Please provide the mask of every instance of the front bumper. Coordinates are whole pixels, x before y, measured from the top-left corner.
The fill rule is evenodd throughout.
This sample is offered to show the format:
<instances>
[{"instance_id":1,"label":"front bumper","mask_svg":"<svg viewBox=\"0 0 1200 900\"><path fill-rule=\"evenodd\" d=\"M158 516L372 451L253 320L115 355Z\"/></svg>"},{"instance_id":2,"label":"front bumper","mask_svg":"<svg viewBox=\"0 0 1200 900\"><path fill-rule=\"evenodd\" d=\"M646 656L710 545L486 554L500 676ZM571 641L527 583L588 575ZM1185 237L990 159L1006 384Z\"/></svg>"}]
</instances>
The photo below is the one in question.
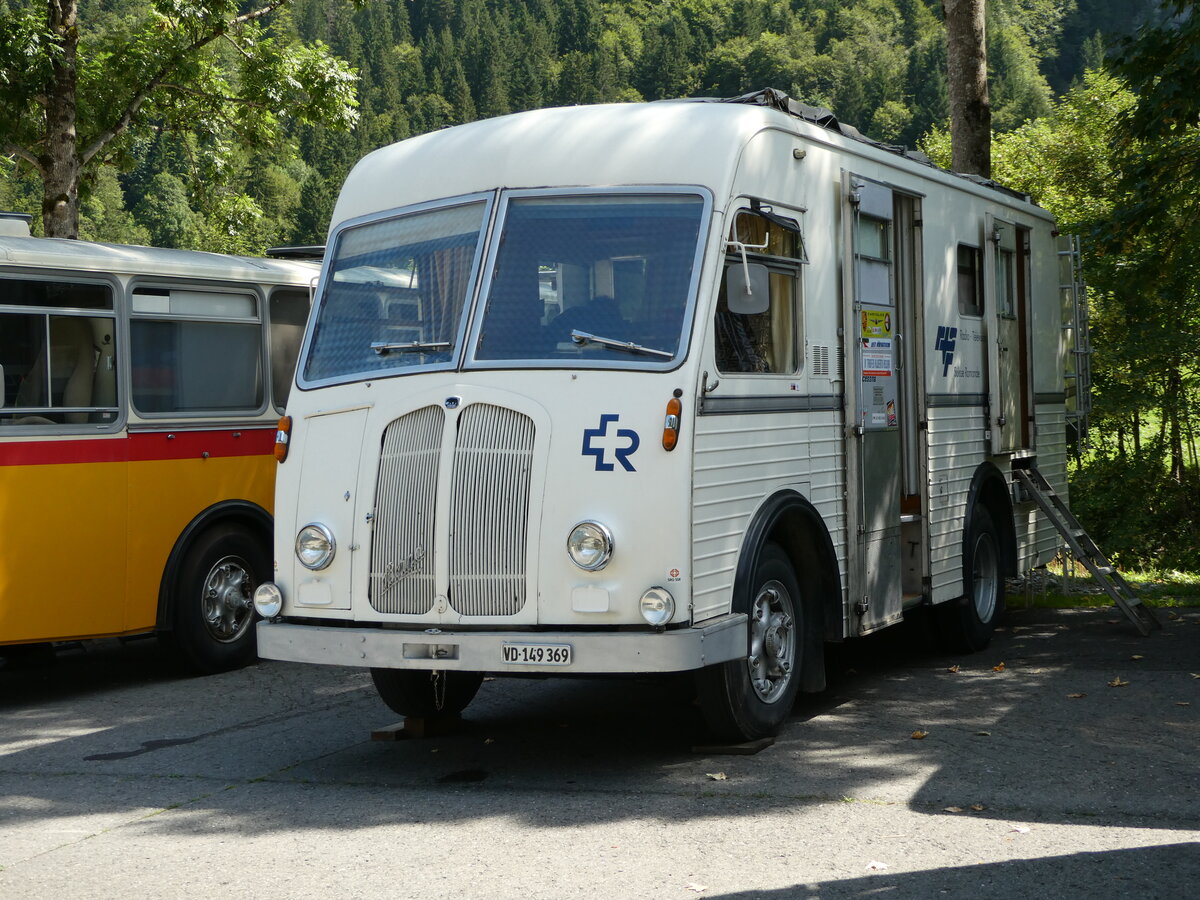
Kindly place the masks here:
<instances>
[{"instance_id":1,"label":"front bumper","mask_svg":"<svg viewBox=\"0 0 1200 900\"><path fill-rule=\"evenodd\" d=\"M743 614L732 614L692 627L662 632L488 631L457 632L434 629L422 631L353 627L335 627L260 621L257 627L258 653L262 658L298 662L379 668L456 670L499 673L616 674L687 671L745 656L747 649L747 617ZM572 662L570 666L504 663L501 658L501 645L506 642L529 644L571 644Z\"/></svg>"}]
</instances>

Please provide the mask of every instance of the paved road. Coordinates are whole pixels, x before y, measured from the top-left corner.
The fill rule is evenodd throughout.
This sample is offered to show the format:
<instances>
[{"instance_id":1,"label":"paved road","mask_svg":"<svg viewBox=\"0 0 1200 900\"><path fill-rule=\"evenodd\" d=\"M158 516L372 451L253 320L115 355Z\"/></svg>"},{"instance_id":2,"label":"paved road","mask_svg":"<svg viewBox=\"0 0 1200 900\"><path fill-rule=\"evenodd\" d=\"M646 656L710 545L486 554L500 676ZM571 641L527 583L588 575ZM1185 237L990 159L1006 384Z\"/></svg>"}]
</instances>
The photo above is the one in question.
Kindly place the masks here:
<instances>
[{"instance_id":1,"label":"paved road","mask_svg":"<svg viewBox=\"0 0 1200 900\"><path fill-rule=\"evenodd\" d=\"M359 670L270 663L206 679L181 679L161 660L152 642L101 642L61 653L53 664L30 662L0 668L0 897L364 897L665 897L1185 897L1200 885L1200 678L1200 609L1164 616L1165 629L1145 639L1110 611L1016 611L989 651L968 658L937 655L917 625L860 642L830 662L834 677L828 693L800 706L775 745L752 757L695 751L699 724L682 681L500 680L487 682L455 735L388 743L370 740L370 732L395 721Z\"/></svg>"}]
</instances>

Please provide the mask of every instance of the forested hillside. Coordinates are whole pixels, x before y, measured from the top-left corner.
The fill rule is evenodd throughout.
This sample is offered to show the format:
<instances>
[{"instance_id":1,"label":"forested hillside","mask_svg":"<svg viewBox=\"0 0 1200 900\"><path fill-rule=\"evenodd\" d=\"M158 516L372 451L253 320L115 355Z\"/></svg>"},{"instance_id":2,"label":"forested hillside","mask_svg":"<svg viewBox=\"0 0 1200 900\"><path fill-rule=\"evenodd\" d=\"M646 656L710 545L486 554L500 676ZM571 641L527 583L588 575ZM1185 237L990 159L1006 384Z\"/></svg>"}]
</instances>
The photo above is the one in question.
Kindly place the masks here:
<instances>
[{"instance_id":1,"label":"forested hillside","mask_svg":"<svg viewBox=\"0 0 1200 900\"><path fill-rule=\"evenodd\" d=\"M946 118L944 41L939 0L677 0L673 2L574 0L373 0L356 5L332 0L294 0L268 23L278 35L326 44L358 72L358 123L350 133L283 121L276 138L241 147L215 126L199 122L189 134L167 133L150 121L125 137L119 164L92 174L84 185L81 237L253 253L276 243L322 243L335 194L349 166L370 149L431 129L540 106L739 93L765 86L777 87L810 104L824 106L877 139L911 145ZM1157 5L1151 0L989 0L989 48L994 127L1002 133L1049 113L1053 99L1103 56L1105 36L1128 33ZM81 0L81 32L115 28L146 13L148 1ZM40 213L40 190L28 171L5 159L0 186L0 207ZM8 0L1 10L39 5Z\"/></svg>"}]
</instances>

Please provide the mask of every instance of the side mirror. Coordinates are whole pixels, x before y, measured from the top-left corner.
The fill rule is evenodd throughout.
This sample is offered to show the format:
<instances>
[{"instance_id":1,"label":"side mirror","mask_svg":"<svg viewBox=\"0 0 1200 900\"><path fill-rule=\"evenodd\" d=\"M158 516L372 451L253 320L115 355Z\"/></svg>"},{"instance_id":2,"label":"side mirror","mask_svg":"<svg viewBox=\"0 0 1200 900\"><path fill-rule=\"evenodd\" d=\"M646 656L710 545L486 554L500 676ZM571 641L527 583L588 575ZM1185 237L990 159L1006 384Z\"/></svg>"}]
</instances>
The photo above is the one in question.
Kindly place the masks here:
<instances>
[{"instance_id":1,"label":"side mirror","mask_svg":"<svg viewBox=\"0 0 1200 900\"><path fill-rule=\"evenodd\" d=\"M769 271L766 266L758 263L749 263L743 260L741 264L729 265L726 270L726 283L727 303L729 311L738 315L752 315L764 313L769 309Z\"/></svg>"}]
</instances>

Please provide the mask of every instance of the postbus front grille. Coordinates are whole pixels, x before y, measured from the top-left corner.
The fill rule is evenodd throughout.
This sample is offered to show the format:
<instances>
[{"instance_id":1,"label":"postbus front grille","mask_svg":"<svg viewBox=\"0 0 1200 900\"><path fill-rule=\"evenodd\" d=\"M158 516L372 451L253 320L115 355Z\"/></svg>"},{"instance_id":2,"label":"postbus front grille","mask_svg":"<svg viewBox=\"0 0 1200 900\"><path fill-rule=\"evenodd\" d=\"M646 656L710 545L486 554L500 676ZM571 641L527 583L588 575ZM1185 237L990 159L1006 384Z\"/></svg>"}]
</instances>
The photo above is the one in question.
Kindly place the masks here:
<instances>
[{"instance_id":1,"label":"postbus front grille","mask_svg":"<svg viewBox=\"0 0 1200 900\"><path fill-rule=\"evenodd\" d=\"M382 613L421 615L432 610L436 593L434 579L434 514L444 417L440 407L427 405L392 422L384 432L372 528L369 600L373 608Z\"/></svg>"},{"instance_id":2,"label":"postbus front grille","mask_svg":"<svg viewBox=\"0 0 1200 900\"><path fill-rule=\"evenodd\" d=\"M455 612L465 616L512 616L525 606L529 492L535 431L532 419L514 410L483 403L463 407L453 428L446 430L443 410L432 406L416 410L391 423L385 431L372 535L370 603L379 612L421 616L432 610L436 593L434 559L445 553L449 566L448 602ZM450 510L436 510L438 480L449 478ZM440 472L443 433L449 433L454 444L446 458L450 472ZM440 537L436 521L447 520L446 537Z\"/></svg>"},{"instance_id":3,"label":"postbus front grille","mask_svg":"<svg viewBox=\"0 0 1200 900\"><path fill-rule=\"evenodd\" d=\"M465 408L459 420L452 486L450 545L450 604L462 615L515 615L525 603L526 538L528 527L528 502L534 433L533 420L515 411L488 404L475 404Z\"/></svg>"}]
</instances>

